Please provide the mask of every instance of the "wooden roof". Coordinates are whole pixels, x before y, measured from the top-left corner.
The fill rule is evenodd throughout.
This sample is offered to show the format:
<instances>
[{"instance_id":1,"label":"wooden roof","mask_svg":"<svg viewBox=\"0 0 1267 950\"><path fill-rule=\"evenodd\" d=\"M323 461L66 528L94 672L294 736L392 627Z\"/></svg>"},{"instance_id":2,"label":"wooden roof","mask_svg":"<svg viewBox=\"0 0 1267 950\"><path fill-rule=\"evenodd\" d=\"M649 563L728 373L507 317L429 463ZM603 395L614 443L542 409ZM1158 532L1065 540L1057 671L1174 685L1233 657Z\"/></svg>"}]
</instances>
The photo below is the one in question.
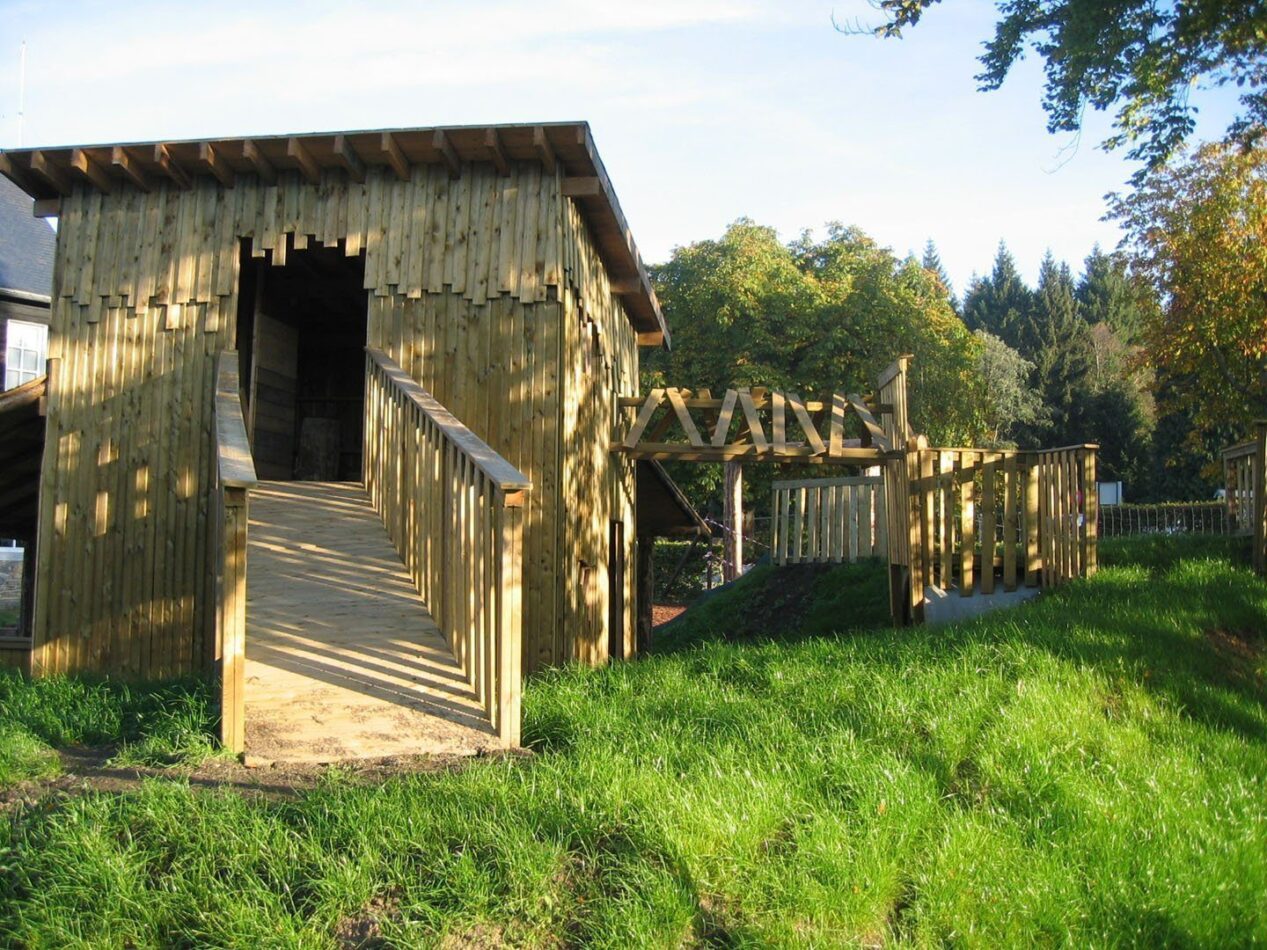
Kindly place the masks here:
<instances>
[{"instance_id":1,"label":"wooden roof","mask_svg":"<svg viewBox=\"0 0 1267 950\"><path fill-rule=\"evenodd\" d=\"M465 163L488 162L507 175L510 162L537 161L550 173L562 168L563 191L580 205L615 290L621 297L633 327L649 341L659 333L667 347L669 336L658 301L605 169L597 153L588 122L441 127L319 133L222 139L203 139L6 150L0 153L0 171L37 201L37 213L56 214L56 201L80 183L108 192L126 183L146 190L163 181L187 188L193 175L210 175L231 188L237 175L250 174L271 182L279 171L295 170L311 182L319 181L322 169L337 168L361 180L366 166L387 166L400 178L409 178L413 164L447 165L451 177L459 177Z\"/></svg>"}]
</instances>

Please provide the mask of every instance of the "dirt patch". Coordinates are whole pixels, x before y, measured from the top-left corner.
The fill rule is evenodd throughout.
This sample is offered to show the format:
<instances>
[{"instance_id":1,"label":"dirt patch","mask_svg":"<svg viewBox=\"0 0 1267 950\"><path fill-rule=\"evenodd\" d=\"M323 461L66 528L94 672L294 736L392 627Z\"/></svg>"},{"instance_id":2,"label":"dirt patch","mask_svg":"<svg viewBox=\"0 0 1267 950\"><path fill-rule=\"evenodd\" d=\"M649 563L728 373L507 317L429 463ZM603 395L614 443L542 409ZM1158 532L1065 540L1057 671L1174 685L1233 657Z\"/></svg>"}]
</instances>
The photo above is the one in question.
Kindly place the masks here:
<instances>
[{"instance_id":1,"label":"dirt patch","mask_svg":"<svg viewBox=\"0 0 1267 950\"><path fill-rule=\"evenodd\" d=\"M444 950L487 950L509 946L502 928L487 924L479 924L459 934L450 934L445 936L438 946Z\"/></svg>"},{"instance_id":2,"label":"dirt patch","mask_svg":"<svg viewBox=\"0 0 1267 950\"><path fill-rule=\"evenodd\" d=\"M683 605L654 604L652 610L652 621L653 627L659 627L671 621L686 611L687 607Z\"/></svg>"},{"instance_id":3,"label":"dirt patch","mask_svg":"<svg viewBox=\"0 0 1267 950\"><path fill-rule=\"evenodd\" d=\"M1205 638L1218 656L1227 662L1227 673L1230 679L1243 684L1255 683L1261 687L1264 683L1264 674L1260 664L1265 652L1264 638L1260 632L1245 630L1230 630L1222 628L1212 628L1205 631Z\"/></svg>"},{"instance_id":4,"label":"dirt patch","mask_svg":"<svg viewBox=\"0 0 1267 950\"><path fill-rule=\"evenodd\" d=\"M111 747L63 749L59 752L63 773L51 779L25 782L0 790L0 813L33 804L51 794L74 794L90 791L118 794L137 791L145 780L164 779L185 782L195 788L226 789L250 796L277 800L291 798L314 788L334 769L345 781L374 786L392 778L415 774L436 774L461 770L474 762L498 756L527 756L526 751L500 752L472 756L454 755L398 756L375 759L360 759L318 764L256 761L252 768L233 758L219 757L209 759L195 767L179 766L160 768L111 764L117 750Z\"/></svg>"},{"instance_id":5,"label":"dirt patch","mask_svg":"<svg viewBox=\"0 0 1267 950\"><path fill-rule=\"evenodd\" d=\"M355 915L343 918L337 923L334 934L336 943L342 950L374 950L389 946L383 934L382 921L398 915L398 896L394 892L384 895L375 896Z\"/></svg>"}]
</instances>

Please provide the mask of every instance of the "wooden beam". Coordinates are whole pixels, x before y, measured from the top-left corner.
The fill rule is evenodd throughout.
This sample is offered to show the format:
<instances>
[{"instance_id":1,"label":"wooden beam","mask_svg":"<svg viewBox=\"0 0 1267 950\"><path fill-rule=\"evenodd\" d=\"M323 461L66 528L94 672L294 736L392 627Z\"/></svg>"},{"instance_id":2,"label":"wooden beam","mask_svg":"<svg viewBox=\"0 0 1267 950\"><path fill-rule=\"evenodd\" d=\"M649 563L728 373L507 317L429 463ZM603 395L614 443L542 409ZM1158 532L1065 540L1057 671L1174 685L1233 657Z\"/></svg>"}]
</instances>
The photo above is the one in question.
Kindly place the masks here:
<instances>
[{"instance_id":1,"label":"wooden beam","mask_svg":"<svg viewBox=\"0 0 1267 950\"><path fill-rule=\"evenodd\" d=\"M670 460L700 462L723 462L737 459L804 464L880 464L886 460L886 454L876 449L851 447L843 449L840 455L815 454L811 447L790 445L781 449L761 448L754 444L731 444L720 447L704 446L700 447L677 443L640 443L632 448L616 442L610 448L612 452L621 453L636 459Z\"/></svg>"},{"instance_id":2,"label":"wooden beam","mask_svg":"<svg viewBox=\"0 0 1267 950\"><path fill-rule=\"evenodd\" d=\"M320 168L306 147L299 138L293 137L288 140L287 147L287 155L296 162L303 177L311 184L320 184Z\"/></svg>"},{"instance_id":3,"label":"wooden beam","mask_svg":"<svg viewBox=\"0 0 1267 950\"><path fill-rule=\"evenodd\" d=\"M102 192L108 194L113 191L114 182L101 165L85 150L81 148L74 148L69 166L87 182Z\"/></svg>"},{"instance_id":4,"label":"wooden beam","mask_svg":"<svg viewBox=\"0 0 1267 950\"><path fill-rule=\"evenodd\" d=\"M641 292L642 284L640 277L636 275L631 276L615 277L609 277L609 284L612 293L618 295L629 295Z\"/></svg>"},{"instance_id":5,"label":"wooden beam","mask_svg":"<svg viewBox=\"0 0 1267 950\"><path fill-rule=\"evenodd\" d=\"M155 162L168 178L176 184L179 188L188 190L191 186L191 177L170 155L167 145L161 143L155 145Z\"/></svg>"},{"instance_id":6,"label":"wooden beam","mask_svg":"<svg viewBox=\"0 0 1267 950\"><path fill-rule=\"evenodd\" d=\"M210 173L220 182L223 187L229 188L233 187L235 176L233 169L225 163L222 155L208 142L201 142L199 146L198 157L197 161L200 168Z\"/></svg>"},{"instance_id":7,"label":"wooden beam","mask_svg":"<svg viewBox=\"0 0 1267 950\"><path fill-rule=\"evenodd\" d=\"M28 170L18 167L8 155L0 152L0 172L8 177L30 195L37 190L36 184Z\"/></svg>"},{"instance_id":8,"label":"wooden beam","mask_svg":"<svg viewBox=\"0 0 1267 950\"><path fill-rule=\"evenodd\" d=\"M140 167L133 156L123 146L115 146L112 150L112 165L117 169L136 187L144 192L150 192L152 186L148 177Z\"/></svg>"},{"instance_id":9,"label":"wooden beam","mask_svg":"<svg viewBox=\"0 0 1267 950\"><path fill-rule=\"evenodd\" d=\"M69 195L73 189L73 184L63 170L57 166L49 156L43 151L37 150L30 153L30 160L31 170L62 195Z\"/></svg>"},{"instance_id":10,"label":"wooden beam","mask_svg":"<svg viewBox=\"0 0 1267 950\"><path fill-rule=\"evenodd\" d=\"M411 178L411 168L409 163L392 134L384 131L381 136L380 149L388 164L393 170L399 180L406 181Z\"/></svg>"},{"instance_id":11,"label":"wooden beam","mask_svg":"<svg viewBox=\"0 0 1267 950\"><path fill-rule=\"evenodd\" d=\"M244 159L250 163L255 173L260 180L268 184L275 184L277 177L276 170L255 142L249 139L242 142Z\"/></svg>"},{"instance_id":12,"label":"wooden beam","mask_svg":"<svg viewBox=\"0 0 1267 950\"><path fill-rule=\"evenodd\" d=\"M490 159L501 176L508 177L510 173L510 165L501 143L500 135L496 129L488 128L485 132L485 146L489 153Z\"/></svg>"},{"instance_id":13,"label":"wooden beam","mask_svg":"<svg viewBox=\"0 0 1267 950\"><path fill-rule=\"evenodd\" d=\"M461 163L447 135L443 130L437 129L433 137L433 146L441 155L449 170L450 179L457 179L460 175Z\"/></svg>"},{"instance_id":14,"label":"wooden beam","mask_svg":"<svg viewBox=\"0 0 1267 950\"><path fill-rule=\"evenodd\" d=\"M552 176L556 173L557 162L556 155L543 127L538 125L533 131L533 145L544 169L547 174Z\"/></svg>"},{"instance_id":15,"label":"wooden beam","mask_svg":"<svg viewBox=\"0 0 1267 950\"><path fill-rule=\"evenodd\" d=\"M349 179L358 183L365 181L365 167L363 162L357 154L345 135L338 135L334 137L333 152L337 160L347 173Z\"/></svg>"},{"instance_id":16,"label":"wooden beam","mask_svg":"<svg viewBox=\"0 0 1267 950\"><path fill-rule=\"evenodd\" d=\"M661 331L643 331L637 333L637 345L642 346L659 346L664 344L664 333Z\"/></svg>"},{"instance_id":17,"label":"wooden beam","mask_svg":"<svg viewBox=\"0 0 1267 950\"><path fill-rule=\"evenodd\" d=\"M569 197L593 197L602 195L601 181L595 176L570 176L562 179L562 195Z\"/></svg>"},{"instance_id":18,"label":"wooden beam","mask_svg":"<svg viewBox=\"0 0 1267 950\"><path fill-rule=\"evenodd\" d=\"M59 217L61 212L61 198L35 199L33 209L33 216L38 218Z\"/></svg>"}]
</instances>

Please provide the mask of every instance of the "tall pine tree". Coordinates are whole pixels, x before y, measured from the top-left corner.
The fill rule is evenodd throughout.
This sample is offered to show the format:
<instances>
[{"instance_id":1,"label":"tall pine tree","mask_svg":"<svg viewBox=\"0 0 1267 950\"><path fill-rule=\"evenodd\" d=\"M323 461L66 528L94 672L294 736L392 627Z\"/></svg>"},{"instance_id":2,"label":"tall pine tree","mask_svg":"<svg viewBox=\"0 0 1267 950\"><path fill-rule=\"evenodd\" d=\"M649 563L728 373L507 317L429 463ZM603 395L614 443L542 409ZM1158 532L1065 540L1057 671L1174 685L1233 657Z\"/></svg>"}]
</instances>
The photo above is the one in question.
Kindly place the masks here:
<instances>
[{"instance_id":1,"label":"tall pine tree","mask_svg":"<svg viewBox=\"0 0 1267 950\"><path fill-rule=\"evenodd\" d=\"M931 273L938 281L946 293L955 311L959 313L959 303L948 274L943 265L933 239L929 238L926 243L921 261L923 268Z\"/></svg>"},{"instance_id":2,"label":"tall pine tree","mask_svg":"<svg viewBox=\"0 0 1267 950\"><path fill-rule=\"evenodd\" d=\"M1104 253L1097 243L1084 263L1084 273L1076 291L1084 318L1093 325L1104 323L1123 344L1135 344L1140 330L1142 318L1139 296L1128 274L1125 260L1118 256Z\"/></svg>"},{"instance_id":3,"label":"tall pine tree","mask_svg":"<svg viewBox=\"0 0 1267 950\"><path fill-rule=\"evenodd\" d=\"M1088 324L1080 317L1074 280L1067 264L1058 264L1049 251L1041 264L1038 286L1030 318L1023 327L1018 348L1035 366L1035 382L1051 415L1043 434L1050 444L1068 444L1087 441L1085 407L1090 385L1091 353Z\"/></svg>"},{"instance_id":4,"label":"tall pine tree","mask_svg":"<svg viewBox=\"0 0 1267 950\"><path fill-rule=\"evenodd\" d=\"M963 306L964 321L971 330L983 330L998 337L1010 346L1030 358L1022 343L1026 325L1030 323L1034 297L1021 278L1014 259L1004 243L1000 242L992 272L975 283L966 294Z\"/></svg>"}]
</instances>

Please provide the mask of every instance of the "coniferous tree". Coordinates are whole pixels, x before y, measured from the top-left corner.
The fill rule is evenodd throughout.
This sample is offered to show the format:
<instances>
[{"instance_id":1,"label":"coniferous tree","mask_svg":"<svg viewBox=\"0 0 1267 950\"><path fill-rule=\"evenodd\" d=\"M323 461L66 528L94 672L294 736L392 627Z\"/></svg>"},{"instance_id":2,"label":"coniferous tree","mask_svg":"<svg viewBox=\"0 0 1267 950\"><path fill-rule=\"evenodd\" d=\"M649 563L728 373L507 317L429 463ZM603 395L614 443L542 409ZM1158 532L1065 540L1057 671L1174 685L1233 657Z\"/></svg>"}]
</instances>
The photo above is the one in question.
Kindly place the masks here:
<instances>
[{"instance_id":1,"label":"coniferous tree","mask_svg":"<svg viewBox=\"0 0 1267 950\"><path fill-rule=\"evenodd\" d=\"M1028 359L1032 357L1022 344L1024 329L1031 319L1031 311L1034 305L1033 295L1021 278L1014 259L1004 243L1001 241L991 273L974 284L966 295L963 306L964 319L969 329L985 331L998 337L1011 347L1021 352Z\"/></svg>"},{"instance_id":2,"label":"coniferous tree","mask_svg":"<svg viewBox=\"0 0 1267 950\"><path fill-rule=\"evenodd\" d=\"M926 243L921 262L923 268L935 276L946 293L954 309L959 313L959 301L955 293L948 274L942 263L934 241L930 238Z\"/></svg>"},{"instance_id":3,"label":"coniferous tree","mask_svg":"<svg viewBox=\"0 0 1267 950\"><path fill-rule=\"evenodd\" d=\"M1135 344L1139 333L1142 317L1138 294L1127 271L1126 261L1119 256L1104 253L1097 243L1084 263L1085 269L1077 290L1077 296L1084 318L1092 325L1104 323L1124 345Z\"/></svg>"},{"instance_id":4,"label":"coniferous tree","mask_svg":"<svg viewBox=\"0 0 1267 950\"><path fill-rule=\"evenodd\" d=\"M1049 251L1041 264L1038 288L1034 295L1034 305L1020 335L1020 352L1035 365L1035 382L1050 413L1050 420L1045 427L1046 440L1061 444L1086 441L1085 422L1086 398L1089 394L1091 370L1091 351L1088 325L1080 316L1074 280L1067 264L1058 264Z\"/></svg>"}]
</instances>

